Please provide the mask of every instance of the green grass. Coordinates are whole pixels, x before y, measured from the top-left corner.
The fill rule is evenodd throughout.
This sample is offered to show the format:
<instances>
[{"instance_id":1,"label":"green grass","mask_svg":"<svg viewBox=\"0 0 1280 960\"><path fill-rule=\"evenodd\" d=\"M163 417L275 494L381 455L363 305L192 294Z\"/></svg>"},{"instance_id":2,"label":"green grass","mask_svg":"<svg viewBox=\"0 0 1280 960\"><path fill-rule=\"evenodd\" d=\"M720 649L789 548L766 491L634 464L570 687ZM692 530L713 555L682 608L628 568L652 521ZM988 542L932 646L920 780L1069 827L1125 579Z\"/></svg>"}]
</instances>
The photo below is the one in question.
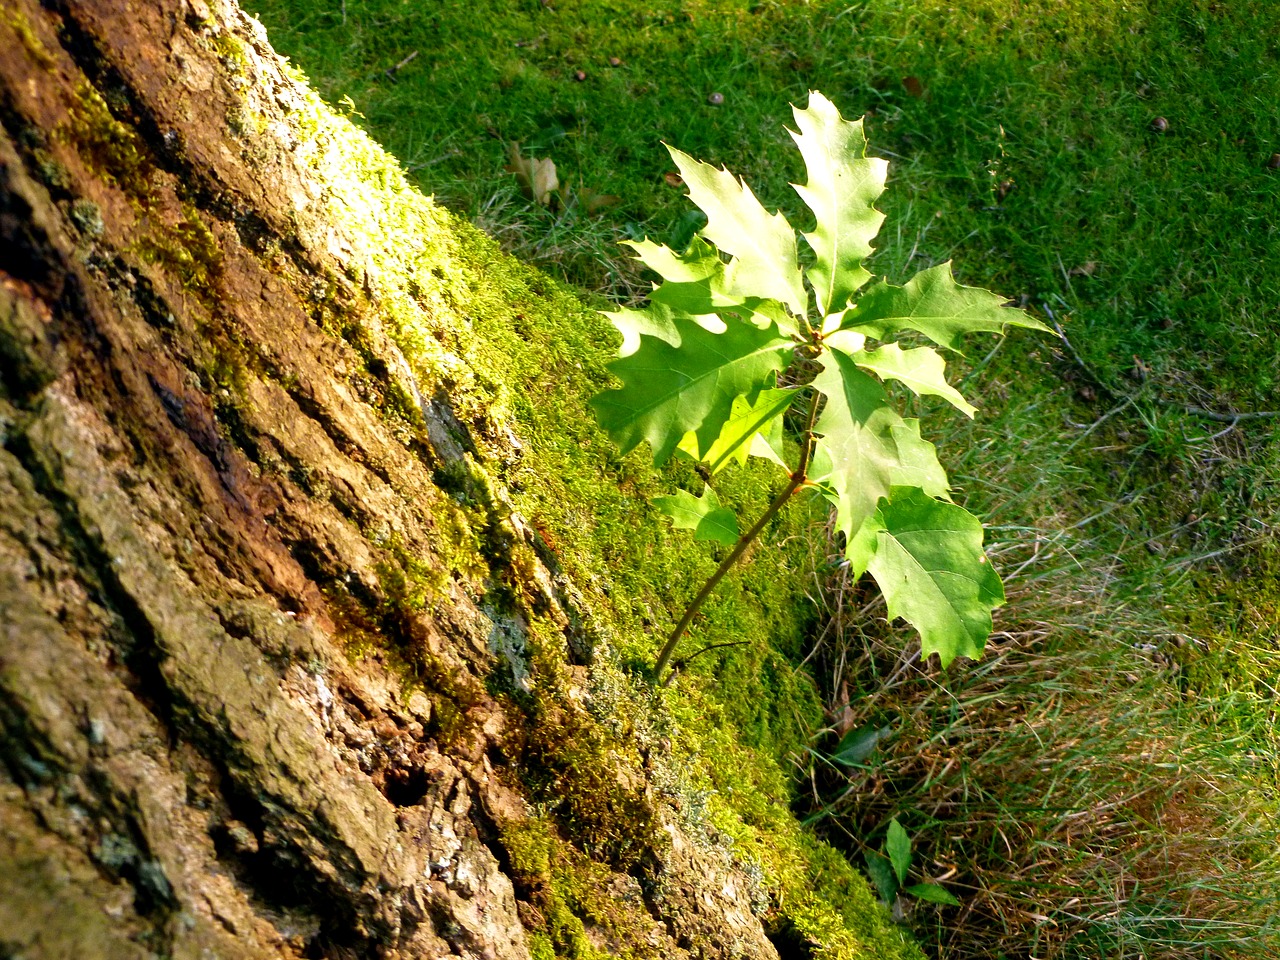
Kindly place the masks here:
<instances>
[{"instance_id":1,"label":"green grass","mask_svg":"<svg viewBox=\"0 0 1280 960\"><path fill-rule=\"evenodd\" d=\"M923 850L957 867L967 911L917 910L915 928L943 955L1181 956L1274 955L1276 940L1219 922L1255 923L1256 911L1223 874L1277 890L1273 794L1280 786L1273 707L1279 675L1279 441L1275 417L1223 422L1192 413L1280 410L1278 171L1267 165L1280 146L1280 14L1268 0L799 2L521 0L514 3L426 4L386 0L252 0L276 47L301 65L332 103L349 96L372 134L401 160L414 182L528 260L600 298L637 299L648 283L615 243L640 234L679 244L695 227L660 140L744 175L765 203L805 221L789 182L803 176L783 125L810 88L824 91L850 118L865 113L871 150L892 162L876 269L895 279L954 256L961 280L989 286L1062 324L1074 350L1020 333L989 355L984 344L959 369L982 410L975 425L954 420L936 439L967 505L985 518L1012 597L992 659L945 677L888 656L883 625L847 591L816 659L833 708L858 690L856 717L894 717L900 733L881 759L880 786L837 798L852 784L822 773L824 823L854 854L895 811L911 822ZM783 670L767 651L731 649L693 670L692 698L759 745L779 736L779 715L752 703L720 703L708 692L714 679ZM505 165L512 141L528 156L554 159L562 182L618 198L595 215L569 196L544 209L526 200ZM1147 791L1069 849L1057 841L1056 818L1125 797L1134 782ZM564 502L600 504L599 518L542 517L554 527L596 522L603 542L625 523L608 496L575 489ZM1160 861L1176 879L1148 896L1115 879ZM651 484L630 462L609 467L630 494ZM709 612L720 623L752 599L744 586ZM904 787L943 754L956 760L950 774ZM994 824L1021 823L1019 838L996 856ZM1138 731L1168 763L1142 762L1129 731ZM1064 775L1033 763L1042 742ZM957 789L966 805L928 812ZM545 453L569 463L584 454L570 447ZM831 572L815 561L815 596ZM1213 898L1203 891L1218 882L1237 892ZM1029 868L1041 858L1053 866L1042 879ZM1055 801L1032 811L1037 791ZM638 604L628 622L652 619ZM1019 734L987 736L1003 723Z\"/></svg>"},{"instance_id":2,"label":"green grass","mask_svg":"<svg viewBox=\"0 0 1280 960\"><path fill-rule=\"evenodd\" d=\"M1125 4L979 2L956 9L941 3L786 4L780 3L478 3L453 13L392 0L348 3L345 25L337 6L295 0L259 3L276 44L296 58L330 96L350 96L375 132L424 188L587 285L600 286L607 249L588 256L581 244L634 231L680 234L680 190L665 183L663 139L745 174L765 201L798 212L798 202L786 184L799 173L781 125L809 88L823 89L852 117L867 112L872 146L895 162L891 175L904 186L886 201L894 262L910 249L929 259L962 252L969 275L1037 299L1063 295L1101 371L1117 375L1137 354L1162 371L1232 373L1231 381L1200 384L1229 400L1263 400L1272 394L1276 346L1238 327L1265 322L1257 307L1272 302L1278 283L1265 267L1277 254L1277 234L1268 214L1280 192L1280 178L1263 166L1280 144L1280 123L1273 108L1280 78L1267 68L1276 51L1268 3L1163 3L1159 16ZM521 207L513 177L504 173L507 141L520 141L526 154L555 159L563 180L621 198L591 229L577 209L554 216ZM1170 120L1163 137L1148 129L1156 115ZM384 72L416 51L418 55L390 79ZM1068 275L1093 263L1092 275Z\"/></svg>"},{"instance_id":3,"label":"green grass","mask_svg":"<svg viewBox=\"0 0 1280 960\"><path fill-rule=\"evenodd\" d=\"M1169 614L1197 600L1173 556L1158 570L1146 539L1116 536L1112 525L1128 516L1131 506L1100 503L1104 516L1066 522L1055 501L1065 488L1097 488L1073 458L1081 445L1045 430L1036 404L1019 401L988 412L990 430L1039 456L1033 461L1008 460L982 493L1000 502L989 513L1013 522L992 524L990 554L1009 577L1009 601L985 658L943 671L920 663L909 633L876 619L883 602L864 586L850 588L837 567L829 592L828 626L810 662L828 690L831 723L801 767L810 785L811 818L857 857L881 844L888 821L896 815L913 833L928 864L918 879L941 878L965 905L958 912L918 906L913 920L929 952L952 959L997 957L1134 957L1269 956L1276 950L1278 916L1275 811L1277 736L1265 704L1280 664L1263 630L1270 612L1255 605L1246 624L1199 658L1186 655L1212 633L1178 629ZM891 731L874 755L850 770L828 761L841 733L866 727ZM975 443L962 460L990 463ZM1250 609L1236 597L1237 613Z\"/></svg>"}]
</instances>

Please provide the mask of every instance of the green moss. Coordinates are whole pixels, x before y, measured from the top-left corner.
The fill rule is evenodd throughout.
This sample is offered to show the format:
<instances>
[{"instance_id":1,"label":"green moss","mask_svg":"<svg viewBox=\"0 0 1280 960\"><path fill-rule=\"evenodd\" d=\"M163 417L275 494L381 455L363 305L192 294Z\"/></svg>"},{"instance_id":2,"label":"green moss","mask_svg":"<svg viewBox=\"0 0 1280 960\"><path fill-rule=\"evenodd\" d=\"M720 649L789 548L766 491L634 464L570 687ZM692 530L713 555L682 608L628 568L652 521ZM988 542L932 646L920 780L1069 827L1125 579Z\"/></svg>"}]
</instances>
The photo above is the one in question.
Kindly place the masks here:
<instances>
[{"instance_id":1,"label":"green moss","mask_svg":"<svg viewBox=\"0 0 1280 960\"><path fill-rule=\"evenodd\" d=\"M392 534L380 543L385 553L385 558L374 565L383 591L385 612L399 611L414 614L430 610L434 602L447 588L447 572L420 559L406 548L398 535Z\"/></svg>"},{"instance_id":2,"label":"green moss","mask_svg":"<svg viewBox=\"0 0 1280 960\"><path fill-rule=\"evenodd\" d=\"M635 742L624 725L612 731L585 711L570 693L575 684L565 667L564 639L555 624L534 618L528 631L527 648L531 691L525 702L522 719L513 733L509 748L519 758L524 783L535 802L543 804L568 836L579 838L580 846L594 856L621 869L629 869L647 852L661 846L660 822L645 785L644 765Z\"/></svg>"},{"instance_id":3,"label":"green moss","mask_svg":"<svg viewBox=\"0 0 1280 960\"><path fill-rule=\"evenodd\" d=\"M348 657L354 661L372 657L380 660L389 672L399 680L401 695L406 698L415 691L422 691L432 702L431 722L427 733L446 747L468 736L475 727L470 711L485 699L485 694L466 675L442 662L422 637L411 610L389 602L376 609L358 599L342 585L332 584L323 591L335 626L335 635Z\"/></svg>"},{"instance_id":4,"label":"green moss","mask_svg":"<svg viewBox=\"0 0 1280 960\"><path fill-rule=\"evenodd\" d=\"M223 255L221 245L200 214L194 207L184 204L181 219L173 224L160 227L136 243L135 251L144 262L161 267L176 276L183 287L212 309L218 305L216 282L222 271Z\"/></svg>"},{"instance_id":5,"label":"green moss","mask_svg":"<svg viewBox=\"0 0 1280 960\"><path fill-rule=\"evenodd\" d=\"M105 228L100 209L94 202L82 198L73 202L69 211L70 218L83 235L91 238L95 238L101 235Z\"/></svg>"},{"instance_id":6,"label":"green moss","mask_svg":"<svg viewBox=\"0 0 1280 960\"><path fill-rule=\"evenodd\" d=\"M242 388L255 363L233 333L219 321L223 295L219 287L224 257L221 243L200 211L189 201L181 199L179 215L173 223L159 207L156 177L160 168L150 148L133 127L115 117L107 100L84 80L77 86L68 121L56 134L76 150L88 168L109 184L121 190L139 213L146 213L150 229L134 243L132 251L144 262L167 271L208 310L212 325L204 338L213 347L204 365L213 383L237 389ZM73 220L91 233L94 221L89 201L78 200L72 207Z\"/></svg>"},{"instance_id":7,"label":"green moss","mask_svg":"<svg viewBox=\"0 0 1280 960\"><path fill-rule=\"evenodd\" d=\"M535 909L532 915L540 923L530 934L532 955L580 960L603 960L608 957L645 959L657 955L645 936L652 924L641 899L630 900L617 896L617 876L586 856L560 836L553 825L539 817L505 825L501 832L501 841L511 863L514 883L520 896Z\"/></svg>"},{"instance_id":8,"label":"green moss","mask_svg":"<svg viewBox=\"0 0 1280 960\"><path fill-rule=\"evenodd\" d=\"M664 766L672 800L693 831L730 851L741 868L760 877L760 895L777 915L834 957L905 955L884 914L851 869L836 882L816 884L825 849L814 844L788 813L787 756L804 748L822 716L811 681L793 668L814 615L804 597L813 515L802 504L783 514L764 543L708 604L682 654L731 637L745 645L698 657L676 689L655 693L643 674L667 630L718 561L717 552L672 531L648 503L653 494L701 482L688 466L674 465L659 476L639 454L620 458L585 406L587 398L606 384L617 337L603 318L557 282L505 256L492 241L411 189L398 165L352 124L312 98L288 115L300 144L294 156L331 186L306 215L341 225L354 247L345 269L364 292L353 303L336 303L337 278L315 300L319 323L360 351L377 410L410 440L422 430L416 398L377 365L374 333L390 335L408 363L417 396L444 396L475 447L462 460L436 461L436 479L445 495L434 506L440 563L428 563L394 540L381 541L380 598L357 601L338 588L329 592L350 650L377 653L406 680L432 692L442 736L456 735L477 692L455 688L414 636L415 621L448 593L448 579L460 571L492 616L528 623L529 690L514 688L504 698L515 717L504 751L517 762L525 791L544 810L549 839L511 838L512 868L522 873L544 919L534 950L581 958L595 956L592 930L625 932L628 922L600 892L611 871L633 869L664 850L666 803L646 787ZM511 511L538 534L540 555L573 603L577 627L594 645L590 678L570 668L565 624L529 590L541 560L515 533ZM747 517L760 513L786 478L755 467L725 472L720 497ZM851 895L849 917L833 901Z\"/></svg>"},{"instance_id":9,"label":"green moss","mask_svg":"<svg viewBox=\"0 0 1280 960\"><path fill-rule=\"evenodd\" d=\"M36 62L40 66L47 69L53 67L56 61L36 34L29 21L21 11L15 9L5 8L0 10L0 22L11 28L27 52Z\"/></svg>"},{"instance_id":10,"label":"green moss","mask_svg":"<svg viewBox=\"0 0 1280 960\"><path fill-rule=\"evenodd\" d=\"M107 182L119 188L141 209L149 209L157 197L152 179L157 169L152 155L134 129L113 116L105 100L90 84L82 81L76 89L76 102L70 112L69 122L63 135L78 152L87 165Z\"/></svg>"},{"instance_id":11,"label":"green moss","mask_svg":"<svg viewBox=\"0 0 1280 960\"><path fill-rule=\"evenodd\" d=\"M249 61L244 42L228 30L222 30L209 36L209 43L219 56L224 65L241 77L248 72Z\"/></svg>"},{"instance_id":12,"label":"green moss","mask_svg":"<svg viewBox=\"0 0 1280 960\"><path fill-rule=\"evenodd\" d=\"M65 193L71 185L71 180L69 172L64 165L54 158L47 150L37 148L32 150L30 154L35 172L39 179L56 194Z\"/></svg>"},{"instance_id":13,"label":"green moss","mask_svg":"<svg viewBox=\"0 0 1280 960\"><path fill-rule=\"evenodd\" d=\"M556 956L554 944L548 935L540 931L526 933L531 960L553 960Z\"/></svg>"}]
</instances>

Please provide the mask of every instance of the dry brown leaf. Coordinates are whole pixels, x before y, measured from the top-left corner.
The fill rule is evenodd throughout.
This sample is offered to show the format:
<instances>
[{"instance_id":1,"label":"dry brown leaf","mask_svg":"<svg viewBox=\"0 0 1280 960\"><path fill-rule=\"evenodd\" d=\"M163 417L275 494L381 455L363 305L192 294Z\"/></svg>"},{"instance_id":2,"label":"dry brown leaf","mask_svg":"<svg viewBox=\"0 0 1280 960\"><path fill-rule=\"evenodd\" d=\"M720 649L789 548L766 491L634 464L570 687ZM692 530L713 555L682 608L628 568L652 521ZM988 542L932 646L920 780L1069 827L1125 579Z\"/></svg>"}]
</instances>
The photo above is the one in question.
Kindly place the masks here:
<instances>
[{"instance_id":1,"label":"dry brown leaf","mask_svg":"<svg viewBox=\"0 0 1280 960\"><path fill-rule=\"evenodd\" d=\"M587 214L592 215L619 202L619 198L614 195L598 193L584 184L580 184L576 194L579 205Z\"/></svg>"},{"instance_id":2,"label":"dry brown leaf","mask_svg":"<svg viewBox=\"0 0 1280 960\"><path fill-rule=\"evenodd\" d=\"M511 142L508 147L508 163L505 169L515 175L526 197L543 206L549 206L551 195L560 187L554 162L549 158L527 158L522 155L517 142Z\"/></svg>"}]
</instances>

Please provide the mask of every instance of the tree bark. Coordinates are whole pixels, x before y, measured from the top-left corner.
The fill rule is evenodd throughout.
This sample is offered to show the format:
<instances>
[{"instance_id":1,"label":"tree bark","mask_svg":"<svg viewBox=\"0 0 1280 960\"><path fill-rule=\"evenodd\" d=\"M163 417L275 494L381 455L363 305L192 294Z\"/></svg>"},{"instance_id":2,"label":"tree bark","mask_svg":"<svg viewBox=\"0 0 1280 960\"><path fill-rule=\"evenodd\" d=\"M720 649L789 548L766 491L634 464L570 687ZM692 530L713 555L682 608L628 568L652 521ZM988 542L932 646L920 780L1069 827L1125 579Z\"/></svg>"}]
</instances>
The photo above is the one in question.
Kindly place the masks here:
<instances>
[{"instance_id":1,"label":"tree bark","mask_svg":"<svg viewBox=\"0 0 1280 960\"><path fill-rule=\"evenodd\" d=\"M527 957L554 904L510 841L532 817L508 747L515 714L485 687L494 665L494 622L450 557L459 508L436 481L478 458L510 454L514 439L481 413L461 419L445 397L421 397L409 358L393 339L368 237L333 213L362 201L328 180L322 155L306 145L309 93L272 51L257 23L220 0L0 0L0 851L0 957ZM635 879L613 861L591 866L598 886L612 890L619 916L586 926L596 948L647 955L776 956L733 865L698 853L671 827L672 846L635 853ZM544 563L525 561L526 603L568 625L577 615ZM534 535L495 509L489 545L537 547ZM406 600L387 571L422 570L433 591L425 603ZM401 302L449 345L440 304ZM333 334L342 316L360 317L359 340ZM396 419L384 410L408 396L418 412ZM641 782L627 794L639 809L653 792ZM372 637L373 655L353 659L351 649ZM395 649L419 672L409 687Z\"/></svg>"}]
</instances>

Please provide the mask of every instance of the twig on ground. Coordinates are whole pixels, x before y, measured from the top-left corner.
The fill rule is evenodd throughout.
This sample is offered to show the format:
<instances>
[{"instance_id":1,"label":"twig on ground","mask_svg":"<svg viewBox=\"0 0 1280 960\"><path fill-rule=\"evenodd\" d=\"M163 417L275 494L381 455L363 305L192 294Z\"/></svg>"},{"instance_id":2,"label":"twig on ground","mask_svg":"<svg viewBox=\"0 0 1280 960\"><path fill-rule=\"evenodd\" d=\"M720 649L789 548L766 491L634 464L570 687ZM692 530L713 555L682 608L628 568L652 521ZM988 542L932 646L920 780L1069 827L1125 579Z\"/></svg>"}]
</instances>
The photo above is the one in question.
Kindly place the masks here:
<instances>
[{"instance_id":1,"label":"twig on ground","mask_svg":"<svg viewBox=\"0 0 1280 960\"><path fill-rule=\"evenodd\" d=\"M384 75L390 80L394 81L398 72L419 56L420 51L416 49L393 66L384 71Z\"/></svg>"},{"instance_id":2,"label":"twig on ground","mask_svg":"<svg viewBox=\"0 0 1280 960\"><path fill-rule=\"evenodd\" d=\"M745 645L748 641L735 641L712 644L702 648L690 655L673 661L671 665L671 672L663 684L664 687L670 685L672 679L681 669L698 656L716 649Z\"/></svg>"}]
</instances>

